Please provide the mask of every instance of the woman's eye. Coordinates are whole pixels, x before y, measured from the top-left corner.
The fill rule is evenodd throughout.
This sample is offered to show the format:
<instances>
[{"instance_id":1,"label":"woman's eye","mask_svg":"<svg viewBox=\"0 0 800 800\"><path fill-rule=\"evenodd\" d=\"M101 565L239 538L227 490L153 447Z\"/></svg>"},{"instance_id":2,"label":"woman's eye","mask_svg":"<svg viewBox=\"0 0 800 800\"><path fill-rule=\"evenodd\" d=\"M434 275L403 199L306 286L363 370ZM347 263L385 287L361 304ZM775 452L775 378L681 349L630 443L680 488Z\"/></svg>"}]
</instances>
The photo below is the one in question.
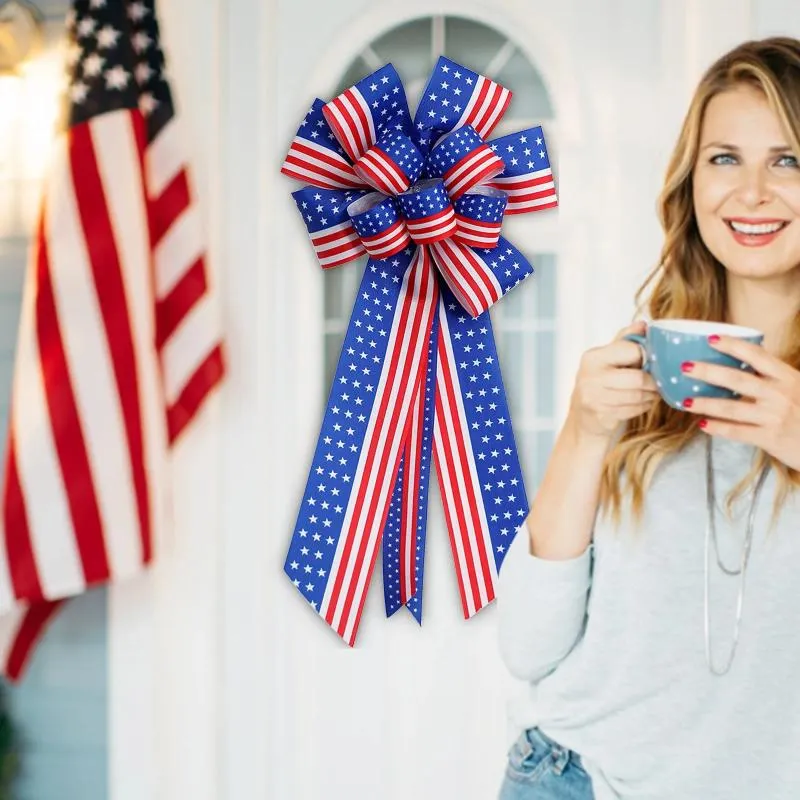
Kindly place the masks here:
<instances>
[{"instance_id":1,"label":"woman's eye","mask_svg":"<svg viewBox=\"0 0 800 800\"><path fill-rule=\"evenodd\" d=\"M710 159L710 163L722 165L736 163L736 158L732 154L726 153L722 153L714 156Z\"/></svg>"},{"instance_id":2,"label":"woman's eye","mask_svg":"<svg viewBox=\"0 0 800 800\"><path fill-rule=\"evenodd\" d=\"M776 163L780 166L784 166L797 169L799 165L796 156L786 154L780 157Z\"/></svg>"}]
</instances>

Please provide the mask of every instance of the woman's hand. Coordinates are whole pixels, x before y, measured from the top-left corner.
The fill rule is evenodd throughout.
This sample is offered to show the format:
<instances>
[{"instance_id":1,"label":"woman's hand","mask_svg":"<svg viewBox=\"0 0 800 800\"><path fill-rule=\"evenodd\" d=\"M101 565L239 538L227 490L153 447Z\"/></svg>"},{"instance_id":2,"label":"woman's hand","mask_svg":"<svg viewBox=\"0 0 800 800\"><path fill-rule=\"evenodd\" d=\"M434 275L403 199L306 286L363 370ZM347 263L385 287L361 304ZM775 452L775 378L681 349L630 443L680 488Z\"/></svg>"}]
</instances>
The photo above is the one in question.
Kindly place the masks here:
<instances>
[{"instance_id":1,"label":"woman's hand","mask_svg":"<svg viewBox=\"0 0 800 800\"><path fill-rule=\"evenodd\" d=\"M641 369L641 350L637 344L622 338L628 333L645 333L646 325L642 320L621 330L611 343L585 351L581 360L570 404L570 414L579 431L592 437L611 438L621 423L644 413L649 409L657 398L657 387L652 377Z\"/></svg>"},{"instance_id":2,"label":"woman's hand","mask_svg":"<svg viewBox=\"0 0 800 800\"><path fill-rule=\"evenodd\" d=\"M800 469L800 373L759 346L735 337L721 336L708 339L711 346L751 366L757 374L734 368L703 362L686 363L684 371L701 381L729 389L741 395L741 399L724 399L695 397L684 400L684 407L691 412L703 416L699 426L705 433L748 443L759 447L791 468Z\"/></svg>"}]
</instances>

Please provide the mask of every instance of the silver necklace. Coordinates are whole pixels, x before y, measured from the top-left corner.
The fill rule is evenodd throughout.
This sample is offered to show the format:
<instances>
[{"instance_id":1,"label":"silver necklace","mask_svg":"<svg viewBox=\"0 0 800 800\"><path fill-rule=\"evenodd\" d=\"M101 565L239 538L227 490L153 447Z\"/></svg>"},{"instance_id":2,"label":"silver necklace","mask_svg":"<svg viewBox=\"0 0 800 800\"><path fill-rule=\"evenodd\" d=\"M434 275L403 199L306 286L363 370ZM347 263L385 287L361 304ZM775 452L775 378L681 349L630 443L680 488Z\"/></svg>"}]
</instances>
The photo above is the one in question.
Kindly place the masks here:
<instances>
[{"instance_id":1,"label":"silver necklace","mask_svg":"<svg viewBox=\"0 0 800 800\"><path fill-rule=\"evenodd\" d=\"M712 674L719 676L727 673L731 666L738 644L743 605L746 573L751 549L754 523L757 501L769 470L769 464L765 465L758 477L748 515L745 537L738 569L731 569L725 566L720 559L715 522L715 510L716 506L712 449L712 437L708 436L706 442L706 478L707 520L705 540L704 574L705 578L704 604L705 610L705 648L707 665ZM714 666L711 654L709 597L710 587L709 561L710 557L710 539L713 539L717 565L726 574L730 576L740 575L736 609L736 614L733 638L728 658L723 669L719 670Z\"/></svg>"}]
</instances>

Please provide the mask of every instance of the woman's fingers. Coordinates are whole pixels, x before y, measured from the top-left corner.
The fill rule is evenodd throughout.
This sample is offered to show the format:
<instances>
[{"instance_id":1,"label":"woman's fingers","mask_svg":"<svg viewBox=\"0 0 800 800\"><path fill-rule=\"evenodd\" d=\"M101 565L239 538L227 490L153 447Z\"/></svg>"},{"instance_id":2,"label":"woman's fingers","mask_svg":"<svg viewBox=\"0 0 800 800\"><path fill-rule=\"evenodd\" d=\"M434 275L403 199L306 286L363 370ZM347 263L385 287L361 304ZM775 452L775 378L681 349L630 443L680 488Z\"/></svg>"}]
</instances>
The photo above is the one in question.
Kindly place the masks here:
<instances>
[{"instance_id":1,"label":"woman's fingers","mask_svg":"<svg viewBox=\"0 0 800 800\"><path fill-rule=\"evenodd\" d=\"M638 368L616 368L608 371L605 375L604 386L609 389L618 390L640 389L650 392L657 392L657 387L655 381L651 375Z\"/></svg>"}]
</instances>

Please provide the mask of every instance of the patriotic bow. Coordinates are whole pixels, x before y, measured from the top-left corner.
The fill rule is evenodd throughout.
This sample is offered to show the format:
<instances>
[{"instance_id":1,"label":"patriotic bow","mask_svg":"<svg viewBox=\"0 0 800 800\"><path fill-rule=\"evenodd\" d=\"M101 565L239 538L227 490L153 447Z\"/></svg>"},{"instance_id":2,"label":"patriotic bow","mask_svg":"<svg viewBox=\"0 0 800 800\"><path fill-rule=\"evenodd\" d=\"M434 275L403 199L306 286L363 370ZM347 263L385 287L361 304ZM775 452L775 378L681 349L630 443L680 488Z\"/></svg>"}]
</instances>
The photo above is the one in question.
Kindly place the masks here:
<instances>
[{"instance_id":1,"label":"patriotic bow","mask_svg":"<svg viewBox=\"0 0 800 800\"><path fill-rule=\"evenodd\" d=\"M440 56L412 121L401 80L389 63L326 104L317 98L298 130L281 171L310 185L293 193L322 268L332 268L367 254L369 258L345 337L284 570L308 602L349 645L353 646L379 544L383 545L384 593L387 616L405 605L420 623L430 461L435 463L465 619L494 600L496 578L505 552L528 508L488 308L534 271L523 255L499 234L504 215L554 207L557 200L542 130L537 127L485 142L510 103L511 93L495 82Z\"/></svg>"}]
</instances>

